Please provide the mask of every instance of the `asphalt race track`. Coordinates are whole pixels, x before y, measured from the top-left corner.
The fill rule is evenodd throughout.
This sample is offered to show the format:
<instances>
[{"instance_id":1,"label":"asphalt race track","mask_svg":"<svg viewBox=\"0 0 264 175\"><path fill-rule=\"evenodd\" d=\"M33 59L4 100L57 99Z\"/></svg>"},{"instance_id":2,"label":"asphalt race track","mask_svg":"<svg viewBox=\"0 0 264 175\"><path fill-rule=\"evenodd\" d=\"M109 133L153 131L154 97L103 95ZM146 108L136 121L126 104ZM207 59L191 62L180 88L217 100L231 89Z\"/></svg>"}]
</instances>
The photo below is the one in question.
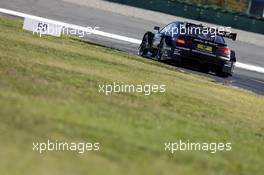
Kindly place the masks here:
<instances>
[{"instance_id":1,"label":"asphalt race track","mask_svg":"<svg viewBox=\"0 0 264 175\"><path fill-rule=\"evenodd\" d=\"M0 4L0 8L3 8L38 16L51 19L78 25L83 26L96 27L94 26L100 27L99 29L103 31L137 39L141 39L145 31L152 30L154 25L163 26L164 24L157 23L139 18L127 16L86 6L83 6L59 0L1 0ZM218 77L212 74L204 74L190 69L180 68L187 72L204 75L216 80L225 84L229 84L233 86L249 90L259 94L264 95L264 74L259 73L237 68L235 69L235 73L232 77L226 78ZM239 41L234 42L232 41L228 41L230 47L236 51L238 61L244 63L262 67L264 67L264 53L263 55L264 46L260 46ZM137 53L138 45L116 40L93 35L88 35L86 39L94 42L135 54Z\"/></svg>"}]
</instances>

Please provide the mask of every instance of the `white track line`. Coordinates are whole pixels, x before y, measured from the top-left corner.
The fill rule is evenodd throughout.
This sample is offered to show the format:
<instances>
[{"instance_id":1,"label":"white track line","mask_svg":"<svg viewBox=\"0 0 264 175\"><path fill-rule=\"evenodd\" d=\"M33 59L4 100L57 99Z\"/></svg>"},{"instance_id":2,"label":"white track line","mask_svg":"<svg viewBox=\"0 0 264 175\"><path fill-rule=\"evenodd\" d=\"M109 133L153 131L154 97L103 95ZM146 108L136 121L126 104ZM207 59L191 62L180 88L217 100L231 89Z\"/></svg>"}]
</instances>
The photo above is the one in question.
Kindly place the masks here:
<instances>
[{"instance_id":1,"label":"white track line","mask_svg":"<svg viewBox=\"0 0 264 175\"><path fill-rule=\"evenodd\" d=\"M64 27L78 30L83 31L97 35L106 37L119 40L128 42L136 44L140 44L141 42L141 40L136 39L119 35L101 31L97 30L91 29L84 27L72 24L62 22L45 18L40 17L27 14L11 10L0 8L0 13L8 14L13 16L17 16L19 17L32 19L37 20L44 22L51 23L62 26ZM260 73L264 73L264 68L262 67L256 66L238 62L236 62L236 67L243 69Z\"/></svg>"},{"instance_id":2,"label":"white track line","mask_svg":"<svg viewBox=\"0 0 264 175\"><path fill-rule=\"evenodd\" d=\"M247 70L256 72L260 73L264 73L264 68L262 67L252 65L239 62L236 62L235 66L239 68Z\"/></svg>"}]
</instances>

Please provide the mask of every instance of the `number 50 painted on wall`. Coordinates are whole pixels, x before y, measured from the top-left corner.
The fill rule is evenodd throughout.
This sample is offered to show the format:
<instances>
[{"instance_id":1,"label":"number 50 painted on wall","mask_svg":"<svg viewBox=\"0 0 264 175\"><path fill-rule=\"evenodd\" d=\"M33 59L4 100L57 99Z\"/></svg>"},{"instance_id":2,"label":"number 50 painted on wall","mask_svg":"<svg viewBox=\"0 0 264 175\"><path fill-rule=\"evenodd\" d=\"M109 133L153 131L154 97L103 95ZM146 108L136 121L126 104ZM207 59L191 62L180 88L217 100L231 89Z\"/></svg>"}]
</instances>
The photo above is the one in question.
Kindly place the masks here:
<instances>
[{"instance_id":1,"label":"number 50 painted on wall","mask_svg":"<svg viewBox=\"0 0 264 175\"><path fill-rule=\"evenodd\" d=\"M44 22L32 19L26 18L24 20L23 29L26 30L31 31L34 33L32 34L37 34L41 36L42 35L50 35L54 36L59 37L61 36L62 26L61 26L51 23Z\"/></svg>"}]
</instances>

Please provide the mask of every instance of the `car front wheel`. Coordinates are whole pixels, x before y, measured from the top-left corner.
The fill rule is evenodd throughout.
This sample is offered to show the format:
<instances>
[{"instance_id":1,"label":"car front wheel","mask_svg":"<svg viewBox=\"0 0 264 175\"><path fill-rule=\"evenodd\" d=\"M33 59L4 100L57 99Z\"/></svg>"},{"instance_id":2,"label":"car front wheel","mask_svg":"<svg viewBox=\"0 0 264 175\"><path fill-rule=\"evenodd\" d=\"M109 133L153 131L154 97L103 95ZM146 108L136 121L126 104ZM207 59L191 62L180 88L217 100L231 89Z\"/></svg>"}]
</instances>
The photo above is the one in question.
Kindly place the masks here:
<instances>
[{"instance_id":1,"label":"car front wheel","mask_svg":"<svg viewBox=\"0 0 264 175\"><path fill-rule=\"evenodd\" d=\"M165 40L163 37L161 40L158 48L156 57L157 61L162 61L163 59L164 50Z\"/></svg>"},{"instance_id":2,"label":"car front wheel","mask_svg":"<svg viewBox=\"0 0 264 175\"><path fill-rule=\"evenodd\" d=\"M139 55L144 57L145 56L147 55L148 51L148 36L149 35L145 34L142 40L142 42L139 47L139 52L138 53Z\"/></svg>"}]
</instances>

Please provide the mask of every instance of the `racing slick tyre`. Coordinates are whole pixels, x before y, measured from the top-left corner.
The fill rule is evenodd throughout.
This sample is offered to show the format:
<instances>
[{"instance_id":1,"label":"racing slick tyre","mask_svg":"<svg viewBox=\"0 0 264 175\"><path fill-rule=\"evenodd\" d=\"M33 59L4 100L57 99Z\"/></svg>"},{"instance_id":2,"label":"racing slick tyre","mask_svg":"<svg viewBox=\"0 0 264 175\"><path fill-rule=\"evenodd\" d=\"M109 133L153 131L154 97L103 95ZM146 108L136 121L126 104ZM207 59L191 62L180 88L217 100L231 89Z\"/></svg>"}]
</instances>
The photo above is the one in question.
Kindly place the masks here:
<instances>
[{"instance_id":1,"label":"racing slick tyre","mask_svg":"<svg viewBox=\"0 0 264 175\"><path fill-rule=\"evenodd\" d=\"M232 62L231 65L231 67L229 71L228 72L224 71L223 72L224 67L219 67L218 71L217 69L216 71L216 75L222 77L226 78L233 75L234 69L234 65L235 67L234 62Z\"/></svg>"},{"instance_id":2,"label":"racing slick tyre","mask_svg":"<svg viewBox=\"0 0 264 175\"><path fill-rule=\"evenodd\" d=\"M139 49L138 54L143 57L147 56L148 50L148 44L149 46L148 38L148 34L145 34L139 47Z\"/></svg>"},{"instance_id":3,"label":"racing slick tyre","mask_svg":"<svg viewBox=\"0 0 264 175\"><path fill-rule=\"evenodd\" d=\"M159 62L163 60L164 48L165 42L165 38L162 38L159 45L156 56L157 61L159 61Z\"/></svg>"}]
</instances>

